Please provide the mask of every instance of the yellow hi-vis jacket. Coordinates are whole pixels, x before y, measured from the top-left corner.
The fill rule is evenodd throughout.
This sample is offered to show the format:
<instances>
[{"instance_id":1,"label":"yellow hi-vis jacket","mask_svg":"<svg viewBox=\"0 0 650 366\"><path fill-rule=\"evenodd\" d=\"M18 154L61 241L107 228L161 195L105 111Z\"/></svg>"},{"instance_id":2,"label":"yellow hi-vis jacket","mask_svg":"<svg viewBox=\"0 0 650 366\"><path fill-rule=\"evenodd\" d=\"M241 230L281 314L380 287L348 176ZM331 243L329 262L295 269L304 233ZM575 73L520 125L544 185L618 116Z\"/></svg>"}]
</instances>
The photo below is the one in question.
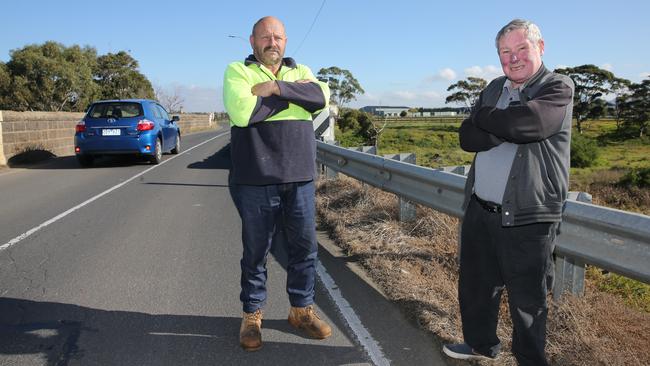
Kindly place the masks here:
<instances>
[{"instance_id":1,"label":"yellow hi-vis jacket","mask_svg":"<svg viewBox=\"0 0 650 366\"><path fill-rule=\"evenodd\" d=\"M328 106L329 90L327 84L317 80L307 66L296 64L292 58L285 58L277 76L262 65L251 54L244 63L236 62L229 64L224 74L223 93L224 106L230 117L231 131L231 158L232 162L231 183L258 185L307 181L315 179L315 139L311 119L313 114ZM279 85L280 95L261 97L252 94L251 89L255 84L273 80ZM309 83L297 83L296 80L314 80Z\"/></svg>"}]
</instances>

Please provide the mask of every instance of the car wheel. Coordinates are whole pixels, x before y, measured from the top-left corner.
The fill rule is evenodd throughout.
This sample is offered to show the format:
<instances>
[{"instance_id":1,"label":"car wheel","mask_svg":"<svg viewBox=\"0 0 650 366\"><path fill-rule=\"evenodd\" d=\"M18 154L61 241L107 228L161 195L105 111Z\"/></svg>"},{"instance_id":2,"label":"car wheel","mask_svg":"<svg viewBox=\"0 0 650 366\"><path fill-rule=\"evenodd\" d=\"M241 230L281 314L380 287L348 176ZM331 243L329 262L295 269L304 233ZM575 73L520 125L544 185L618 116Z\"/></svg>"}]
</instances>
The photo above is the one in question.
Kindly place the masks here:
<instances>
[{"instance_id":1,"label":"car wheel","mask_svg":"<svg viewBox=\"0 0 650 366\"><path fill-rule=\"evenodd\" d=\"M162 150L162 146L161 142L159 138L157 138L156 141L155 149L154 153L151 157L150 159L151 163L155 164L159 164L162 160L162 154L163 156Z\"/></svg>"},{"instance_id":2,"label":"car wheel","mask_svg":"<svg viewBox=\"0 0 650 366\"><path fill-rule=\"evenodd\" d=\"M176 143L173 149L171 150L171 154L177 154L180 152L181 148L181 139L180 134L178 134L176 139Z\"/></svg>"},{"instance_id":3,"label":"car wheel","mask_svg":"<svg viewBox=\"0 0 650 366\"><path fill-rule=\"evenodd\" d=\"M94 158L93 156L89 155L76 155L77 160L79 164L83 167L88 167L92 165Z\"/></svg>"}]
</instances>

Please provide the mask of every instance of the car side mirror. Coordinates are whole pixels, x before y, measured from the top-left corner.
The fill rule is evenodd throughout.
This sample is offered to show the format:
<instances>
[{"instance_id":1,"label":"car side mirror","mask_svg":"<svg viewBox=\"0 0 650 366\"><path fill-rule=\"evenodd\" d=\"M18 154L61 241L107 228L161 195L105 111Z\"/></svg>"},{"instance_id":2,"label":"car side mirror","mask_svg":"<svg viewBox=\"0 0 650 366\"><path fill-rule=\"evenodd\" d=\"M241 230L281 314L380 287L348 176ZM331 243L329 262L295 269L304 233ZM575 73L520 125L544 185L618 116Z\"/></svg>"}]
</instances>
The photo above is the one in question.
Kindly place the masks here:
<instances>
[{"instance_id":1,"label":"car side mirror","mask_svg":"<svg viewBox=\"0 0 650 366\"><path fill-rule=\"evenodd\" d=\"M176 122L180 121L180 117L178 115L174 115L173 117L172 115L172 121Z\"/></svg>"}]
</instances>

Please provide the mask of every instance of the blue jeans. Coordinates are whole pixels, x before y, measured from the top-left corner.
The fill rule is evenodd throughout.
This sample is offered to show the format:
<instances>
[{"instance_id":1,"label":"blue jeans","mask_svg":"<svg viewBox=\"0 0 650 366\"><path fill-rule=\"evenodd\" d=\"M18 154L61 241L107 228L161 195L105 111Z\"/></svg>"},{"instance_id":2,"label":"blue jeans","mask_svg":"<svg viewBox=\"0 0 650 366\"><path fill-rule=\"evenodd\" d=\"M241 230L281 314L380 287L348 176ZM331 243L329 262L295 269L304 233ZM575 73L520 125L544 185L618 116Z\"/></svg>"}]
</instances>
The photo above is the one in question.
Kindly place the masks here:
<instances>
[{"instance_id":1,"label":"blue jeans","mask_svg":"<svg viewBox=\"0 0 650 366\"><path fill-rule=\"evenodd\" d=\"M315 229L315 186L313 181L259 186L230 184L230 191L242 221L242 233L243 253L241 261L241 288L240 299L243 304L243 312L254 312L265 305L267 294L266 289L267 271L266 267L267 257L275 235L282 230L286 236L287 252L288 256L286 290L289 296L290 304L295 307L304 307L314 303L315 268L317 257L317 243Z\"/></svg>"}]
</instances>

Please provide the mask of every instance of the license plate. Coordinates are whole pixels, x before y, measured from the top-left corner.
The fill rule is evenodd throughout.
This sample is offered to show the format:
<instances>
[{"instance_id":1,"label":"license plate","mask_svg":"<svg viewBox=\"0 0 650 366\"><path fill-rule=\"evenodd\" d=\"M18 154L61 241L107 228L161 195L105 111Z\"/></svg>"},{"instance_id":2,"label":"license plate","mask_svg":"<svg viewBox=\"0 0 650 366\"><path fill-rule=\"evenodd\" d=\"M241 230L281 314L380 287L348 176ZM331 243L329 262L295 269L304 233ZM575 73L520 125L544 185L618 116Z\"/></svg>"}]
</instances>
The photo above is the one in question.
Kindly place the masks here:
<instances>
[{"instance_id":1,"label":"license plate","mask_svg":"<svg viewBox=\"0 0 650 366\"><path fill-rule=\"evenodd\" d=\"M120 133L120 129L103 129L102 132L102 136L118 136L122 133Z\"/></svg>"}]
</instances>

